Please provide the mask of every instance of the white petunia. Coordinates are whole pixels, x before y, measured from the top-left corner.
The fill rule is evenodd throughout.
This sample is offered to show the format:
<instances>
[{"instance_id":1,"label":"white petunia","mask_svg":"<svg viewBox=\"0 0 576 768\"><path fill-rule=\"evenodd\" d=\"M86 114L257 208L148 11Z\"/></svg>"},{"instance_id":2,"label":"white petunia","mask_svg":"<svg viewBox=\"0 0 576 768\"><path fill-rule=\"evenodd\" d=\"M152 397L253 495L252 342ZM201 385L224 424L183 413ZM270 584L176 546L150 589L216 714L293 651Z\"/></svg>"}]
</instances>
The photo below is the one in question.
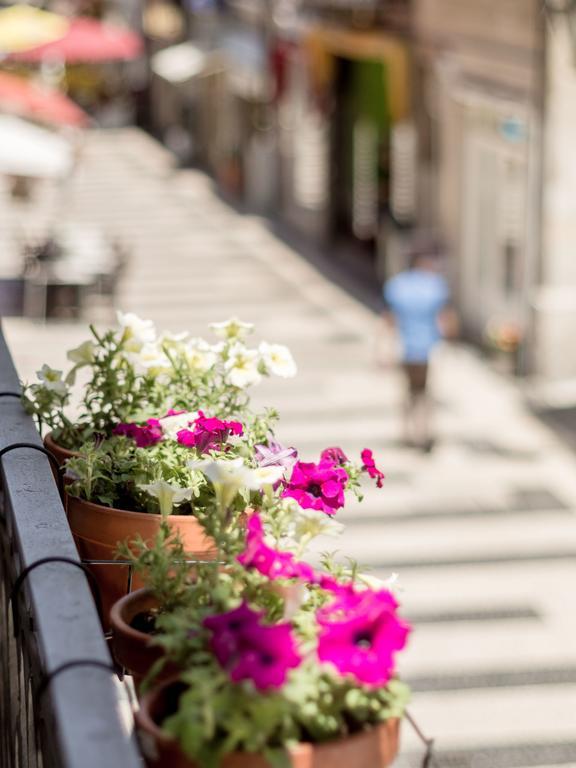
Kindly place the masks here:
<instances>
[{"instance_id":1,"label":"white petunia","mask_svg":"<svg viewBox=\"0 0 576 768\"><path fill-rule=\"evenodd\" d=\"M254 330L254 325L251 323L241 322L238 318L234 317L226 321L210 324L210 327L217 337L230 341L243 339Z\"/></svg>"},{"instance_id":2,"label":"white petunia","mask_svg":"<svg viewBox=\"0 0 576 768\"><path fill-rule=\"evenodd\" d=\"M168 331L163 331L160 335L157 341L159 348L163 349L167 349L169 353L172 352L181 353L184 348L184 342L189 338L189 333L185 331L183 332L175 333Z\"/></svg>"},{"instance_id":3,"label":"white petunia","mask_svg":"<svg viewBox=\"0 0 576 768\"><path fill-rule=\"evenodd\" d=\"M190 500L193 492L193 488L181 488L178 486L167 482L163 480L159 480L151 484L142 484L137 486L158 500L161 514L166 516L172 513L173 506L181 503L186 500Z\"/></svg>"},{"instance_id":4,"label":"white petunia","mask_svg":"<svg viewBox=\"0 0 576 768\"><path fill-rule=\"evenodd\" d=\"M92 341L87 340L75 348L67 352L67 359L76 364L77 365L89 365L94 362L94 357L95 345Z\"/></svg>"},{"instance_id":5,"label":"white petunia","mask_svg":"<svg viewBox=\"0 0 576 768\"><path fill-rule=\"evenodd\" d=\"M203 472L209 478L214 487L217 499L222 507L227 508L241 489L260 490L275 483L281 476L281 468L275 467L265 468L265 471L251 469L245 465L242 457L231 460L203 460L189 462L189 468Z\"/></svg>"},{"instance_id":6,"label":"white petunia","mask_svg":"<svg viewBox=\"0 0 576 768\"><path fill-rule=\"evenodd\" d=\"M233 500L240 489L247 487L248 474L249 470L244 464L242 458L238 458L233 460L211 460L209 459L189 462L188 466L194 470L200 471L207 476L213 484L218 502L222 507L227 508Z\"/></svg>"},{"instance_id":7,"label":"white petunia","mask_svg":"<svg viewBox=\"0 0 576 768\"><path fill-rule=\"evenodd\" d=\"M216 354L211 345L201 338L194 338L187 343L185 349L185 356L189 366L193 370L204 372L212 368L216 362Z\"/></svg>"},{"instance_id":8,"label":"white petunia","mask_svg":"<svg viewBox=\"0 0 576 768\"><path fill-rule=\"evenodd\" d=\"M297 366L288 347L278 344L270 344L266 342L262 342L259 347L259 351L262 360L268 372L284 378L290 378L295 376L297 372Z\"/></svg>"},{"instance_id":9,"label":"white petunia","mask_svg":"<svg viewBox=\"0 0 576 768\"><path fill-rule=\"evenodd\" d=\"M235 344L231 349L227 360L225 364L228 379L231 384L239 388L244 388L253 384L258 384L261 380L261 375L258 369L259 361L259 353L255 350L250 350L240 344Z\"/></svg>"},{"instance_id":10,"label":"white petunia","mask_svg":"<svg viewBox=\"0 0 576 768\"><path fill-rule=\"evenodd\" d=\"M358 575L358 581L362 583L367 587L373 590L381 590L385 589L390 590L393 588L401 591L399 583L399 573L393 572L389 578L385 580L380 579L370 574L363 573Z\"/></svg>"},{"instance_id":11,"label":"white petunia","mask_svg":"<svg viewBox=\"0 0 576 768\"><path fill-rule=\"evenodd\" d=\"M156 339L156 330L153 322L149 320L145 320L132 313L123 313L118 310L117 315L119 326L124 330L123 337L123 347L126 352L139 352L144 345L154 343Z\"/></svg>"},{"instance_id":12,"label":"white petunia","mask_svg":"<svg viewBox=\"0 0 576 768\"><path fill-rule=\"evenodd\" d=\"M54 369L45 364L36 372L39 380L45 390L51 391L62 397L64 397L68 392L68 386L62 379L63 371Z\"/></svg>"},{"instance_id":13,"label":"white petunia","mask_svg":"<svg viewBox=\"0 0 576 768\"><path fill-rule=\"evenodd\" d=\"M159 373L172 369L172 364L169 359L162 350L157 343L153 344L146 344L141 347L139 351L132 352L129 356L129 359L136 368L148 372L152 374Z\"/></svg>"},{"instance_id":14,"label":"white petunia","mask_svg":"<svg viewBox=\"0 0 576 768\"><path fill-rule=\"evenodd\" d=\"M294 513L293 522L294 536L298 542L304 539L310 540L322 535L333 536L340 536L345 527L342 523L337 522L324 512L312 509L303 509L295 502L290 506L290 510Z\"/></svg>"},{"instance_id":15,"label":"white petunia","mask_svg":"<svg viewBox=\"0 0 576 768\"><path fill-rule=\"evenodd\" d=\"M181 430L185 429L198 418L198 412L183 412L185 413L164 417L159 420L164 435L170 439L177 439L177 433Z\"/></svg>"}]
</instances>

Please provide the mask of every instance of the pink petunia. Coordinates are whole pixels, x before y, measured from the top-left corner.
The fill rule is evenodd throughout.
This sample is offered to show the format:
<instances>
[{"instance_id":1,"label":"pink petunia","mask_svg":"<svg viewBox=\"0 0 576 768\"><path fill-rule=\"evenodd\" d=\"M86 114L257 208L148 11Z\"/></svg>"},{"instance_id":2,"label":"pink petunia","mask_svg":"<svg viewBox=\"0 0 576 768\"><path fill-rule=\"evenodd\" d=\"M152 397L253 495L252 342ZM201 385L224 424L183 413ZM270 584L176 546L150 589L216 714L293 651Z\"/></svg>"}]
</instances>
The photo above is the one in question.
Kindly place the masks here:
<instances>
[{"instance_id":1,"label":"pink petunia","mask_svg":"<svg viewBox=\"0 0 576 768\"><path fill-rule=\"evenodd\" d=\"M161 441L163 436L162 429L158 419L148 419L145 425L139 425L135 423L119 423L113 430L113 434L127 437L134 440L138 448L150 447Z\"/></svg>"},{"instance_id":2,"label":"pink petunia","mask_svg":"<svg viewBox=\"0 0 576 768\"><path fill-rule=\"evenodd\" d=\"M231 679L236 682L243 680L251 680L258 690L266 690L272 688L279 688L285 683L289 670L298 667L303 659L297 649L290 625L286 623L269 626L263 625L254 625L248 628L243 632L240 650L237 661L232 668L230 672Z\"/></svg>"},{"instance_id":3,"label":"pink petunia","mask_svg":"<svg viewBox=\"0 0 576 768\"><path fill-rule=\"evenodd\" d=\"M209 617L204 620L204 626L212 632L210 646L221 666L228 671L233 681L251 680L259 690L281 687L286 680L289 670L298 666L302 660L298 650L289 624L265 625L261 623L262 613L252 610L244 601L238 608L220 615Z\"/></svg>"},{"instance_id":4,"label":"pink petunia","mask_svg":"<svg viewBox=\"0 0 576 768\"><path fill-rule=\"evenodd\" d=\"M372 451L368 449L364 449L361 453L361 459L363 464L362 469L364 471L372 478L376 480L376 484L378 488L382 487L385 474L376 467Z\"/></svg>"},{"instance_id":5,"label":"pink petunia","mask_svg":"<svg viewBox=\"0 0 576 768\"><path fill-rule=\"evenodd\" d=\"M246 569L252 568L271 579L288 578L298 578L310 581L315 581L316 577L313 569L309 564L297 561L292 553L279 551L271 547L265 542L263 525L259 515L255 513L250 516L247 525L246 545L244 552L239 555L237 559Z\"/></svg>"},{"instance_id":6,"label":"pink petunia","mask_svg":"<svg viewBox=\"0 0 576 768\"><path fill-rule=\"evenodd\" d=\"M394 655L405 646L411 627L397 616L397 602L388 590L348 590L339 594L333 602L318 611L317 618L320 628L317 653L320 661L331 663L341 675L352 675L360 683L374 687L385 685L394 674Z\"/></svg>"},{"instance_id":7,"label":"pink petunia","mask_svg":"<svg viewBox=\"0 0 576 768\"><path fill-rule=\"evenodd\" d=\"M344 492L348 478L347 472L341 467L335 465L329 461L323 460L319 464L300 462L295 464L282 496L295 499L303 509L314 509L324 512L329 515L334 515L338 509L344 506L345 500Z\"/></svg>"},{"instance_id":8,"label":"pink petunia","mask_svg":"<svg viewBox=\"0 0 576 768\"><path fill-rule=\"evenodd\" d=\"M320 459L321 463L326 462L331 463L338 466L343 466L348 462L348 458L340 447L334 446L336 447L330 447L322 451Z\"/></svg>"},{"instance_id":9,"label":"pink petunia","mask_svg":"<svg viewBox=\"0 0 576 768\"><path fill-rule=\"evenodd\" d=\"M205 453L210 450L217 449L222 449L228 438L232 435L243 435L243 427L241 423L236 421L225 421L212 417L206 417L202 411L199 411L199 415L193 424L193 429L182 429L177 434L177 438L179 443L188 447L194 447L201 453Z\"/></svg>"},{"instance_id":10,"label":"pink petunia","mask_svg":"<svg viewBox=\"0 0 576 768\"><path fill-rule=\"evenodd\" d=\"M239 607L223 614L208 617L203 621L204 626L212 631L211 647L220 664L226 667L231 657L238 653L238 639L246 628L258 623L263 614L252 610L244 601Z\"/></svg>"}]
</instances>

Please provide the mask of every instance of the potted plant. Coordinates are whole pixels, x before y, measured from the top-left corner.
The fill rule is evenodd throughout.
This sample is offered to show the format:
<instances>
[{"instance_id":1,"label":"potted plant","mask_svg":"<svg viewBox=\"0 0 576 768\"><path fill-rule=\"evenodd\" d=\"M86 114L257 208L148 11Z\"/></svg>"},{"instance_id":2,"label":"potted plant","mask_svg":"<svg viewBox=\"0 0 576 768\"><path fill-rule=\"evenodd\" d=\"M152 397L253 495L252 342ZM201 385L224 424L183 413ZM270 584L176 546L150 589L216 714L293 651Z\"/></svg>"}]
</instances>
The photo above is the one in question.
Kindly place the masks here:
<instances>
[{"instance_id":1,"label":"potted plant","mask_svg":"<svg viewBox=\"0 0 576 768\"><path fill-rule=\"evenodd\" d=\"M93 338L68 354L73 366L66 375L45 366L39 372L39 382L24 388L24 404L37 418L40 428L50 427L45 443L66 463L68 517L81 557L91 563L102 592L105 623L110 605L127 590L128 568L110 563L118 542L141 534L146 540L155 537L162 516L168 517L169 525L180 530L188 556L213 558L215 549L198 524L208 490L201 474L188 468L189 461L208 456L241 459L241 454L260 442L265 449L272 441L273 410L260 415L251 412L247 389L267 375L293 376L296 368L287 348L263 342L256 348L247 347L244 340L254 327L235 319L211 325L219 340L215 345L186 334L158 334L151 322L119 313L119 328L100 333L92 328ZM79 373L86 378L76 418L68 413L71 389Z\"/></svg>"},{"instance_id":2,"label":"potted plant","mask_svg":"<svg viewBox=\"0 0 576 768\"><path fill-rule=\"evenodd\" d=\"M513 321L493 318L486 325L484 336L486 344L497 370L502 373L513 375L517 373L519 352L523 337L522 330L519 324Z\"/></svg>"},{"instance_id":3,"label":"potted plant","mask_svg":"<svg viewBox=\"0 0 576 768\"><path fill-rule=\"evenodd\" d=\"M50 449L66 458L75 453L88 442L112 436L120 424L134 424L148 427L148 418L173 411L205 411L222 418L238 416L249 410L248 388L271 374L287 378L295 375L296 367L288 349L282 345L263 342L253 348L246 345L245 340L255 327L235 318L210 325L218 340L214 345L201 338L193 338L187 333L158 332L153 323L129 313L118 312L118 327L101 332L90 326L91 338L66 354L72 366L65 374L45 364L37 373L38 381L23 387L23 403L27 411L34 416L42 435L48 431L47 440ZM79 392L72 389L79 378Z\"/></svg>"},{"instance_id":4,"label":"potted plant","mask_svg":"<svg viewBox=\"0 0 576 768\"><path fill-rule=\"evenodd\" d=\"M382 485L383 475L376 467L370 450L362 451L362 465L351 463L339 448L324 450L317 464L299 462L276 444L273 450L258 446L255 452L257 461L269 464L252 471L238 461L214 460L193 463L209 481L214 493L206 501L200 523L217 550L221 573L227 573L227 553L244 545L246 521L257 507L260 517L275 533L276 540L291 546L299 558L318 535L338 535L344 527L332 518L345 502L345 493L351 489L359 496L359 476L364 472ZM159 648L150 641L157 631L156 619L196 600L199 587L197 562L191 567L180 533L169 526L167 517L163 517L153 542L139 539L122 543L119 548L120 557L131 563L134 572L146 587L123 597L112 608L111 621L117 660L140 680L159 657ZM214 565L201 575L214 578Z\"/></svg>"},{"instance_id":5,"label":"potted plant","mask_svg":"<svg viewBox=\"0 0 576 768\"><path fill-rule=\"evenodd\" d=\"M314 465L294 466L280 485L261 491L258 505L252 496L245 528L235 529L224 523L237 496L248 498L240 478L230 476L222 484L211 514L202 519L207 534L216 542L221 568L205 562L194 566L194 577L188 584L178 569L169 609L158 598L154 611L154 640L148 644L163 648L177 675L152 687L144 696L136 720L147 765L186 768L218 766L260 768L279 765L316 766L353 765L376 768L390 765L397 751L399 723L407 698L407 689L395 676L395 655L403 649L411 628L398 616L398 605L389 585L364 578L355 567L343 568L325 557L318 568L304 559L309 544L316 534L333 525L331 517L339 506L349 466L336 462L334 454ZM156 584L163 587L158 577L166 568L164 560L156 572ZM213 476L214 463L206 463L201 470ZM304 488L305 472L312 483Z\"/></svg>"}]
</instances>

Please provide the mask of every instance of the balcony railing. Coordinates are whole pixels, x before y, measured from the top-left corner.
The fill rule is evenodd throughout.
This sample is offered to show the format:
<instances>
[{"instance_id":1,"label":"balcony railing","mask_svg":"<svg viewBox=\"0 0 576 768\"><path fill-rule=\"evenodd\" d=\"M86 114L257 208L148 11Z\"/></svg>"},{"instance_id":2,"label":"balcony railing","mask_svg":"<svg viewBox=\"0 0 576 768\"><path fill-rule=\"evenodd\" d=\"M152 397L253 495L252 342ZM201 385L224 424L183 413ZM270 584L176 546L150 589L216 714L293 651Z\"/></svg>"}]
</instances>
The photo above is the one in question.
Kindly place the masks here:
<instances>
[{"instance_id":1,"label":"balcony railing","mask_svg":"<svg viewBox=\"0 0 576 768\"><path fill-rule=\"evenodd\" d=\"M41 439L32 421L20 405L18 375L0 329L0 465L1 475L0 514L0 601L4 619L0 623L0 672L3 686L0 695L0 751L2 768L141 768L141 759L131 733L131 712L122 695L123 690L114 671L85 570L77 554L48 458L43 452Z\"/></svg>"}]
</instances>

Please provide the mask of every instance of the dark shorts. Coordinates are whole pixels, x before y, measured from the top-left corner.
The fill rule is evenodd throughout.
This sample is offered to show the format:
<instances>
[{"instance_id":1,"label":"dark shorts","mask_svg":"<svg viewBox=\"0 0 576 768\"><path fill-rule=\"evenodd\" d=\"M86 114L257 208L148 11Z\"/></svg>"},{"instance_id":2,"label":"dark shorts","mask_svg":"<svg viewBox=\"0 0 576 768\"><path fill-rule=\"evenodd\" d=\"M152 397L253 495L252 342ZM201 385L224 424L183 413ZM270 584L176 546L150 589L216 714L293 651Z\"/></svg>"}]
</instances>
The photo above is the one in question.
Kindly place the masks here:
<instances>
[{"instance_id":1,"label":"dark shorts","mask_svg":"<svg viewBox=\"0 0 576 768\"><path fill-rule=\"evenodd\" d=\"M410 394L422 394L426 391L428 370L428 363L404 363L403 368L407 377Z\"/></svg>"}]
</instances>

